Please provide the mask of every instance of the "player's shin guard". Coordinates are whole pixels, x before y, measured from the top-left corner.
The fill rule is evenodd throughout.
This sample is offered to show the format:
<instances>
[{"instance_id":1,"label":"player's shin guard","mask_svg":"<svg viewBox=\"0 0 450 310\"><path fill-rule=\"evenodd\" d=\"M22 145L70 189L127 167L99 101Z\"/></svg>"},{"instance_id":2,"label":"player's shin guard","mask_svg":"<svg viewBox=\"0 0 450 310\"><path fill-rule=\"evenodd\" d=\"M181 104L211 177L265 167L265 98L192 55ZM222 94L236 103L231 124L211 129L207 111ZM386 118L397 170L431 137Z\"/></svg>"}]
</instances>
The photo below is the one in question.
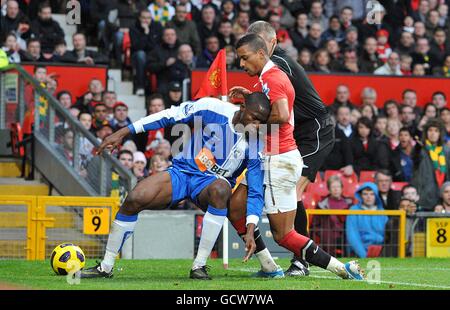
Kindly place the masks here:
<instances>
[{"instance_id":1,"label":"player's shin guard","mask_svg":"<svg viewBox=\"0 0 450 310\"><path fill-rule=\"evenodd\" d=\"M258 259L261 265L262 270L265 272L275 272L278 268L277 264L275 263L262 238L260 232L259 227L256 227L254 233L254 237L256 245L255 255ZM244 237L246 233L246 219L245 217L237 221L231 223L239 235L245 243Z\"/></svg>"},{"instance_id":2,"label":"player's shin guard","mask_svg":"<svg viewBox=\"0 0 450 310\"><path fill-rule=\"evenodd\" d=\"M342 272L344 271L344 264L342 263L319 247L314 241L310 239L308 243L301 250L301 257L307 262L322 268L330 271L338 275L342 276Z\"/></svg>"},{"instance_id":3,"label":"player's shin guard","mask_svg":"<svg viewBox=\"0 0 450 310\"><path fill-rule=\"evenodd\" d=\"M207 259L211 252L218 237L224 223L227 213L227 209L217 209L211 206L209 206L205 215L203 219L203 225L200 242L196 257L193 264L193 269L199 268L205 266Z\"/></svg>"},{"instance_id":4,"label":"player's shin guard","mask_svg":"<svg viewBox=\"0 0 450 310\"><path fill-rule=\"evenodd\" d=\"M136 215L130 216L117 213L116 218L113 223L111 228L111 232L108 238L105 255L103 260L101 263L102 270L109 273L112 269L116 258L122 248L125 241L131 236L134 231L138 216Z\"/></svg>"}]
</instances>

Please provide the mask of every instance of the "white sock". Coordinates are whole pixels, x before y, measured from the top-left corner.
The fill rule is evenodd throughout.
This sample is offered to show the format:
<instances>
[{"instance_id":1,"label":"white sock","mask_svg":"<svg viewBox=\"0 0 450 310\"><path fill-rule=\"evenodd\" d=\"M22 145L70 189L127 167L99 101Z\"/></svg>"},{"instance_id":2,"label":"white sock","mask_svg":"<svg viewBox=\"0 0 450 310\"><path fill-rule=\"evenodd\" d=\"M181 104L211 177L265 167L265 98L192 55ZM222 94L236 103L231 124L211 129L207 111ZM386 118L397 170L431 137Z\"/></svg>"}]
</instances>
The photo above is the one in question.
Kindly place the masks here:
<instances>
[{"instance_id":1,"label":"white sock","mask_svg":"<svg viewBox=\"0 0 450 310\"><path fill-rule=\"evenodd\" d=\"M209 206L207 211L203 219L203 224L200 242L195 260L194 260L192 269L196 269L206 265L206 261L212 250L221 230L225 220L227 212L227 209L217 209Z\"/></svg>"},{"instance_id":2,"label":"white sock","mask_svg":"<svg viewBox=\"0 0 450 310\"><path fill-rule=\"evenodd\" d=\"M266 247L265 249L255 254L261 265L261 269L265 272L273 272L277 270L278 266L275 262L268 249Z\"/></svg>"},{"instance_id":3,"label":"white sock","mask_svg":"<svg viewBox=\"0 0 450 310\"><path fill-rule=\"evenodd\" d=\"M337 275L342 276L342 272L344 271L344 264L335 258L336 257L331 257L330 261L326 269Z\"/></svg>"},{"instance_id":4,"label":"white sock","mask_svg":"<svg viewBox=\"0 0 450 310\"><path fill-rule=\"evenodd\" d=\"M133 216L129 216L118 213L112 225L110 234L109 235L104 258L101 264L102 270L106 272L110 272L114 266L115 260L121 249L125 241L131 236L134 231L135 226L137 221L137 215Z\"/></svg>"}]
</instances>

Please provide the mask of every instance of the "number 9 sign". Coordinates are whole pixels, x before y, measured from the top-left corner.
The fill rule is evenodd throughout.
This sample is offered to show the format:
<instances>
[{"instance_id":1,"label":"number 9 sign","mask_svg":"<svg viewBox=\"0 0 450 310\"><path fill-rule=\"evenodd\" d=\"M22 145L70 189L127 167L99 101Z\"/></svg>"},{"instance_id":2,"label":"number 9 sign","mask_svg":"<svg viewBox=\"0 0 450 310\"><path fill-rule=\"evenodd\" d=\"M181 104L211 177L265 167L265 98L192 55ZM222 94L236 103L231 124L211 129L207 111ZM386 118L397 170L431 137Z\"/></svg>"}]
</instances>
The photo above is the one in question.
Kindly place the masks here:
<instances>
[{"instance_id":1,"label":"number 9 sign","mask_svg":"<svg viewBox=\"0 0 450 310\"><path fill-rule=\"evenodd\" d=\"M99 234L97 235L105 234L109 234L110 226L110 208L84 208L83 217L84 215L83 226L83 230L84 234Z\"/></svg>"}]
</instances>

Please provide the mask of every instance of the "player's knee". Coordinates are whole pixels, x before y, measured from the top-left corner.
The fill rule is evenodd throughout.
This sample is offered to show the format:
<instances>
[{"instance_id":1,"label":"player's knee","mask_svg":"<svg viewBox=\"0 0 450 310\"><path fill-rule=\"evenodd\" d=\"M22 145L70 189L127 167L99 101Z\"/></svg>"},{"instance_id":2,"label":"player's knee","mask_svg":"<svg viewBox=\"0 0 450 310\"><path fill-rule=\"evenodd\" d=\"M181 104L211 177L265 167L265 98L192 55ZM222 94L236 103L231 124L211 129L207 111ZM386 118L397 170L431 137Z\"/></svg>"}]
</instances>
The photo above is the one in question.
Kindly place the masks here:
<instances>
[{"instance_id":1,"label":"player's knee","mask_svg":"<svg viewBox=\"0 0 450 310\"><path fill-rule=\"evenodd\" d=\"M216 202L214 207L219 208L226 208L227 204L227 203L224 202L228 202L231 197L231 189L230 187L227 183L223 182L219 182L221 183L216 183L211 185L208 191L209 193L209 197L211 197L212 202Z\"/></svg>"},{"instance_id":2,"label":"player's knee","mask_svg":"<svg viewBox=\"0 0 450 310\"><path fill-rule=\"evenodd\" d=\"M281 246L280 242L284 239L284 235L285 234L281 233L275 231L272 231L272 235L274 240L277 244Z\"/></svg>"},{"instance_id":3,"label":"player's knee","mask_svg":"<svg viewBox=\"0 0 450 310\"><path fill-rule=\"evenodd\" d=\"M128 195L120 210L121 213L127 215L134 215L139 213L142 208L143 204L143 195L138 191L133 191L128 194Z\"/></svg>"}]
</instances>

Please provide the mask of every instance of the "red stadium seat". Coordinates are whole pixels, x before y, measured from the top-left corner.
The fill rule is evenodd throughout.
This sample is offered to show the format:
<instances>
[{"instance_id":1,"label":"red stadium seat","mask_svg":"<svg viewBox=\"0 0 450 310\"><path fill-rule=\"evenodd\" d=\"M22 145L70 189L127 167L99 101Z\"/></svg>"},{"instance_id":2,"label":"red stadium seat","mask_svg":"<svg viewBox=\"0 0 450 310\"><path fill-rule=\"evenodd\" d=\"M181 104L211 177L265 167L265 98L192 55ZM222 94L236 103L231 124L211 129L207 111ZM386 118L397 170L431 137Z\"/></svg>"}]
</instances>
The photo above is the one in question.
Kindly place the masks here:
<instances>
[{"instance_id":1,"label":"red stadium seat","mask_svg":"<svg viewBox=\"0 0 450 310\"><path fill-rule=\"evenodd\" d=\"M308 186L307 191L308 192L321 198L327 196L329 193L327 186L325 182L317 182L317 181L314 183L312 183Z\"/></svg>"},{"instance_id":2,"label":"red stadium seat","mask_svg":"<svg viewBox=\"0 0 450 310\"><path fill-rule=\"evenodd\" d=\"M302 199L305 209L314 209L316 208L318 203L320 200L319 196L309 192L304 192L302 195ZM311 225L313 220L313 215L309 215L308 218L308 229Z\"/></svg>"},{"instance_id":3,"label":"red stadium seat","mask_svg":"<svg viewBox=\"0 0 450 310\"><path fill-rule=\"evenodd\" d=\"M323 181L321 176L320 172L317 172L316 177L314 182L322 182Z\"/></svg>"},{"instance_id":4,"label":"red stadium seat","mask_svg":"<svg viewBox=\"0 0 450 310\"><path fill-rule=\"evenodd\" d=\"M360 184L358 183L344 183L343 191L343 195L346 197L353 198L355 195L355 193L360 186Z\"/></svg>"},{"instance_id":5,"label":"red stadium seat","mask_svg":"<svg viewBox=\"0 0 450 310\"><path fill-rule=\"evenodd\" d=\"M357 175L354 173L350 176L344 176L342 172L338 170L326 170L325 173L324 177L324 181L327 181L329 177L335 175L339 176L344 183L346 182L353 183L357 183L358 181Z\"/></svg>"},{"instance_id":6,"label":"red stadium seat","mask_svg":"<svg viewBox=\"0 0 450 310\"><path fill-rule=\"evenodd\" d=\"M124 66L128 68L131 67L131 41L129 32L125 32L123 33L124 35L122 45L122 49L124 56Z\"/></svg>"},{"instance_id":7,"label":"red stadium seat","mask_svg":"<svg viewBox=\"0 0 450 310\"><path fill-rule=\"evenodd\" d=\"M340 177L343 175L341 171L337 170L326 170L324 174L324 181L327 181L329 178L330 177L334 175L338 175Z\"/></svg>"},{"instance_id":8,"label":"red stadium seat","mask_svg":"<svg viewBox=\"0 0 450 310\"><path fill-rule=\"evenodd\" d=\"M404 186L408 185L408 182L393 182L391 186L391 189L396 191L400 191L402 190Z\"/></svg>"},{"instance_id":9,"label":"red stadium seat","mask_svg":"<svg viewBox=\"0 0 450 310\"><path fill-rule=\"evenodd\" d=\"M359 181L360 183L369 182L374 182L375 180L375 175L376 171L362 171L360 172Z\"/></svg>"},{"instance_id":10,"label":"red stadium seat","mask_svg":"<svg viewBox=\"0 0 450 310\"><path fill-rule=\"evenodd\" d=\"M305 191L302 195L302 199L305 209L315 209L319 200L318 196L312 193L306 192Z\"/></svg>"}]
</instances>

